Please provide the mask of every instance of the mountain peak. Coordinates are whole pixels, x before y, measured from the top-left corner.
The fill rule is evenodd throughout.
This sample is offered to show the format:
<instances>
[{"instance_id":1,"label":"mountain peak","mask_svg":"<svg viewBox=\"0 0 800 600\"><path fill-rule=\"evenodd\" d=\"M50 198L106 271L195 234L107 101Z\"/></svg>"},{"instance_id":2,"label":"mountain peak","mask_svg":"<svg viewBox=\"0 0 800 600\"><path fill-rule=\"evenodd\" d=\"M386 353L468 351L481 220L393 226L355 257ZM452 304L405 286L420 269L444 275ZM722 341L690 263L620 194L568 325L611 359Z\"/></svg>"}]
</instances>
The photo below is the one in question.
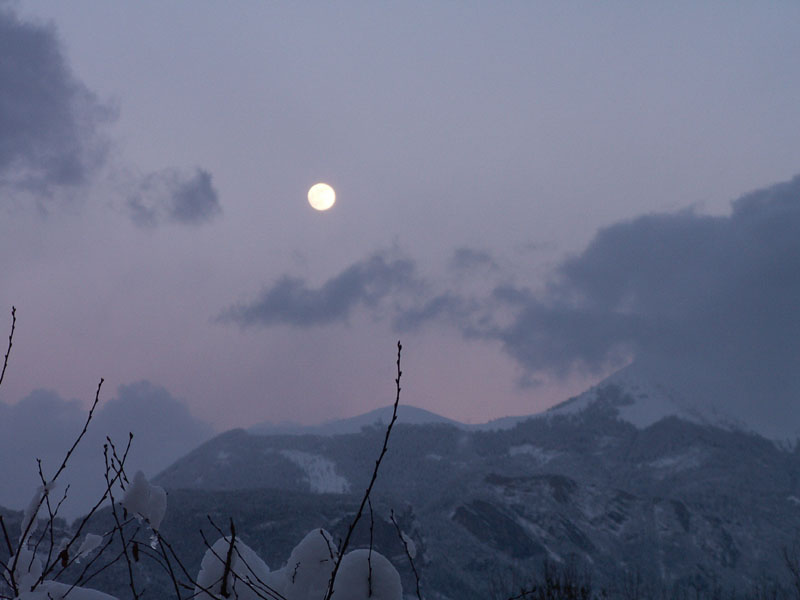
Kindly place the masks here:
<instances>
[{"instance_id":1,"label":"mountain peak","mask_svg":"<svg viewBox=\"0 0 800 600\"><path fill-rule=\"evenodd\" d=\"M252 426L248 431L253 434L264 435L302 435L306 434L317 435L334 435L354 433L360 432L362 428L375 425L387 425L392 418L393 406L389 405L350 418L331 420L318 425L282 424L262 423ZM465 425L432 412L415 406L400 404L398 408L398 423L405 424L445 424L460 428L466 427Z\"/></svg>"},{"instance_id":2,"label":"mountain peak","mask_svg":"<svg viewBox=\"0 0 800 600\"><path fill-rule=\"evenodd\" d=\"M726 430L755 433L776 442L793 444L800 436L800 422L796 419L784 419L777 423L756 412L756 398L748 411L737 404L726 405L724 392L714 394L695 389L688 383L682 383L679 377L667 376L663 370L648 368L646 364L635 362L613 374L581 394L551 408L542 414L549 416L577 414L600 406L615 411L617 417L641 429L648 427L667 417L674 417L697 424L718 427Z\"/></svg>"}]
</instances>

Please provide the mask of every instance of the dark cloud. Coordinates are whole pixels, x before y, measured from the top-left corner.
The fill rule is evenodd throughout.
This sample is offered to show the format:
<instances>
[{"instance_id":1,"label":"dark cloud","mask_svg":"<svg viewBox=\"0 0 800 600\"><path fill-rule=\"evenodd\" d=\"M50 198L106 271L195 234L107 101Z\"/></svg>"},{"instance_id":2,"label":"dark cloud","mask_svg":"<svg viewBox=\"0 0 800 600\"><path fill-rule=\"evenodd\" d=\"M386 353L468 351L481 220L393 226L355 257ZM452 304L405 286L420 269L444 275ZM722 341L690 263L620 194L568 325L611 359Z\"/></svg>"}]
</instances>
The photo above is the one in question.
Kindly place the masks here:
<instances>
[{"instance_id":1,"label":"dark cloud","mask_svg":"<svg viewBox=\"0 0 800 600\"><path fill-rule=\"evenodd\" d=\"M312 288L302 279L284 276L262 292L255 301L231 307L220 317L224 321L234 321L242 326L284 324L299 327L325 325L346 320L354 309L361 305L374 308L385 298L392 293L411 289L419 285L415 278L415 264L408 259L390 259L382 254L376 254L363 261L355 263L317 288Z\"/></svg>"},{"instance_id":2,"label":"dark cloud","mask_svg":"<svg viewBox=\"0 0 800 600\"><path fill-rule=\"evenodd\" d=\"M171 396L165 389L145 381L120 387L115 398L103 404L96 412L87 434L74 454L64 475L60 492L64 491L66 483L71 483L69 511L73 516L103 492L103 445L108 435L123 448L127 442L129 431L135 435L127 463L131 473L140 468L150 475L154 475L211 436L214 432L209 425L192 417L183 403ZM0 485L0 506L24 508L38 484L36 458L41 459L46 477L53 474L83 427L88 413L77 400L63 400L52 391L36 390L13 406L0 402L0 469L5 481L14 481L14 485Z\"/></svg>"},{"instance_id":3,"label":"dark cloud","mask_svg":"<svg viewBox=\"0 0 800 600\"><path fill-rule=\"evenodd\" d=\"M132 219L140 226L154 226L165 222L192 225L199 224L209 221L221 213L221 208L217 191L213 186L211 173L198 167L191 175L183 174L173 169L168 169L151 175L143 179L136 192L128 198L128 207Z\"/></svg>"},{"instance_id":4,"label":"dark cloud","mask_svg":"<svg viewBox=\"0 0 800 600\"><path fill-rule=\"evenodd\" d=\"M411 306L397 307L393 324L402 331L416 330L426 324L445 323L458 328L466 337L500 341L505 351L523 368L523 385L554 376L565 378L577 373L599 375L634 359L641 374L689 395L693 400L731 409L731 414L771 431L800 400L800 175L790 181L751 193L733 202L730 216L708 216L689 211L644 216L602 229L582 253L560 263L541 292L508 283L495 286L488 296L451 289L426 296L418 294ZM452 270L493 264L490 256L464 249L456 253L450 265Z\"/></svg>"},{"instance_id":5,"label":"dark cloud","mask_svg":"<svg viewBox=\"0 0 800 600\"><path fill-rule=\"evenodd\" d=\"M105 144L99 132L102 124L112 117L112 111L104 105L80 82L73 75L66 62L53 28L21 21L9 8L0 6L0 124L0 186L7 189L34 191L40 196L49 194L54 188L83 184L104 160Z\"/></svg>"},{"instance_id":6,"label":"dark cloud","mask_svg":"<svg viewBox=\"0 0 800 600\"><path fill-rule=\"evenodd\" d=\"M102 128L116 117L116 111L102 102L72 73L53 27L22 21L10 8L0 5L0 191L4 191L5 203L10 198L23 202L29 201L45 212L56 200L75 198L74 189L97 180L98 172L105 162L110 144ZM188 174L169 168L143 178L132 185L136 191L127 197L127 208L132 219L139 225L170 223L191 225L209 221L221 212L218 195L209 172L199 168Z\"/></svg>"},{"instance_id":7,"label":"dark cloud","mask_svg":"<svg viewBox=\"0 0 800 600\"><path fill-rule=\"evenodd\" d=\"M724 404L753 408L757 404L764 417L776 418L800 397L800 205L800 178L749 194L733 203L731 216L704 216L689 212L645 216L601 230L584 252L560 265L545 295L536 295L511 285L495 290L496 302L517 311L511 323L484 330L484 334L502 341L507 352L531 373L546 371L566 374L576 369L599 371L632 357L657 377L670 378L699 397L715 398Z\"/></svg>"}]
</instances>

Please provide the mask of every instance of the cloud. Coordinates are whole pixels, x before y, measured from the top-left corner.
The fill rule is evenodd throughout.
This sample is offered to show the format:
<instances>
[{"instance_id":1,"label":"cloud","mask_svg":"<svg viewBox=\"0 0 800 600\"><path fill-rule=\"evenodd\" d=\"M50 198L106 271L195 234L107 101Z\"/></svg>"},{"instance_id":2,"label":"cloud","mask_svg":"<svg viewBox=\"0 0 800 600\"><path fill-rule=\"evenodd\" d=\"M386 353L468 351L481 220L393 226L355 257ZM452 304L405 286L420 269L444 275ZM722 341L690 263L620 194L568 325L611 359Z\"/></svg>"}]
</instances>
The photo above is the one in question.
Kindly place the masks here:
<instances>
[{"instance_id":1,"label":"cloud","mask_svg":"<svg viewBox=\"0 0 800 600\"><path fill-rule=\"evenodd\" d=\"M174 398L163 388L144 381L118 388L117 396L99 407L85 437L70 461L59 491L64 492L66 482L70 483L68 511L74 516L91 501L98 499L103 490L103 446L108 436L124 449L130 431L134 437L127 465L131 474L140 468L151 477L214 434L210 425L193 417L182 402ZM58 467L86 421L87 412L78 401L63 399L53 391L36 390L15 404L9 405L0 402L0 470L6 482L13 481L14 485L0 485L0 506L20 508L25 506L39 482L37 474L36 458L41 459L46 477L52 475Z\"/></svg>"},{"instance_id":2,"label":"cloud","mask_svg":"<svg viewBox=\"0 0 800 600\"><path fill-rule=\"evenodd\" d=\"M317 326L346 321L356 307L361 306L376 308L382 300L393 293L411 289L420 284L415 278L415 264L407 259L390 259L382 254L375 254L368 258L353 264L315 289L309 287L305 280L285 275L263 291L254 301L234 306L225 311L219 319L237 323L242 326L285 324L297 327Z\"/></svg>"},{"instance_id":3,"label":"cloud","mask_svg":"<svg viewBox=\"0 0 800 600\"><path fill-rule=\"evenodd\" d=\"M379 308L402 333L437 323L455 327L467 338L500 342L504 351L522 367L522 384L555 377L606 373L633 360L657 381L690 393L695 400L724 404L740 416L756 411L750 422L779 423L789 406L800 398L800 207L800 175L789 181L747 195L733 202L730 216L702 215L690 210L642 216L601 229L583 252L558 264L538 292L513 282L490 255L468 249L457 250L448 266L454 280L443 279L437 286L417 283L412 260L389 261L380 254L355 264L314 290L303 280L285 276L263 291L255 301L228 309L223 318L244 326L282 324L304 327L344 321L357 306ZM414 291L385 310L379 303L384 297ZM468 291L463 279L478 280L478 285Z\"/></svg>"},{"instance_id":4,"label":"cloud","mask_svg":"<svg viewBox=\"0 0 800 600\"><path fill-rule=\"evenodd\" d=\"M531 368L566 366L577 362L593 368L612 358L617 346L629 344L631 352L662 355L701 351L730 358L743 355L780 360L797 356L800 322L794 314L800 300L800 176L789 182L750 194L734 202L731 216L713 217L686 212L645 216L601 230L583 253L561 264L545 298L537 298L518 288L498 288L495 295L502 301L519 306L520 311L513 325L496 333L506 342L509 352Z\"/></svg>"},{"instance_id":5,"label":"cloud","mask_svg":"<svg viewBox=\"0 0 800 600\"><path fill-rule=\"evenodd\" d=\"M62 50L54 27L23 21L8 7L0 5L0 155L0 190L3 194L3 202L31 203L44 212L57 203L68 203L78 196L75 191L98 181L112 145L103 129L116 118L116 110L106 103L100 102L94 93L75 77ZM128 214L136 224L152 226L166 223L188 225L204 223L221 213L218 193L212 184L212 175L201 167L188 174L173 168L165 168L126 185L135 192L124 194ZM118 171L125 172L131 170L123 165Z\"/></svg>"},{"instance_id":6,"label":"cloud","mask_svg":"<svg viewBox=\"0 0 800 600\"><path fill-rule=\"evenodd\" d=\"M733 202L730 216L703 216L690 211L645 216L601 230L583 253L560 264L545 294L537 295L517 286L498 287L493 294L497 304L513 311L514 317L508 324L485 328L482 335L502 341L505 349L528 373L547 372L565 375L577 370L598 372L633 358L648 371L698 396L741 408L755 409L773 420L800 398L800 202L800 178L751 193Z\"/></svg>"},{"instance_id":7,"label":"cloud","mask_svg":"<svg viewBox=\"0 0 800 600\"><path fill-rule=\"evenodd\" d=\"M131 469L141 469L150 474L154 475L213 434L213 429L209 424L192 416L184 403L174 397L164 388L147 381L142 381L128 385L123 385L118 388L116 397L104 404L93 427L95 432L112 437L118 443L126 443L129 432L134 434L133 449L131 453Z\"/></svg>"},{"instance_id":8,"label":"cloud","mask_svg":"<svg viewBox=\"0 0 800 600\"><path fill-rule=\"evenodd\" d=\"M493 286L488 294L479 287L467 294L461 284L443 283L415 295L413 304L394 307L393 324L402 332L442 323L456 328L467 338L497 341L522 369L522 385L544 379L603 374L634 360L643 375L687 394L694 401L725 407L734 416L773 432L800 398L800 177L747 195L733 202L729 216L707 216L688 210L672 213L646 215L601 229L583 252L558 264L538 292L508 281ZM497 277L507 277L488 254L461 249L449 264L450 272L486 283ZM487 279L485 267L490 267L494 277Z\"/></svg>"},{"instance_id":9,"label":"cloud","mask_svg":"<svg viewBox=\"0 0 800 600\"><path fill-rule=\"evenodd\" d=\"M0 135L0 186L7 189L33 191L40 195L50 193L55 188L83 184L104 161L106 145L100 133L101 126L112 118L114 112L101 102L71 73L53 28L21 21L10 9L0 6Z\"/></svg>"},{"instance_id":10,"label":"cloud","mask_svg":"<svg viewBox=\"0 0 800 600\"><path fill-rule=\"evenodd\" d=\"M133 222L141 226L154 226L165 222L189 225L201 224L209 221L221 213L218 193L212 183L212 175L204 169L198 168L191 175L182 173L174 169L168 169L147 176L140 183L136 192L128 197L127 206Z\"/></svg>"}]
</instances>

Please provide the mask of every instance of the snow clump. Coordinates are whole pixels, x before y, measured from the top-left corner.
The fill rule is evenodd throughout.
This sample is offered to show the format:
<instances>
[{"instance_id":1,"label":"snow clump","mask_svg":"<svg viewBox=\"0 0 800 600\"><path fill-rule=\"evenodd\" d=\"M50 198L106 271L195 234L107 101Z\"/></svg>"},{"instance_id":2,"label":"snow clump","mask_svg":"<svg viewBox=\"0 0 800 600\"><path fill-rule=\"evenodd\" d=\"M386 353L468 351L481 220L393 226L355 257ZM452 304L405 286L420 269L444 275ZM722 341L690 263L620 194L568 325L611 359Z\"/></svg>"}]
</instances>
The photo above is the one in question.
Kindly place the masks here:
<instances>
[{"instance_id":1,"label":"snow clump","mask_svg":"<svg viewBox=\"0 0 800 600\"><path fill-rule=\"evenodd\" d=\"M166 493L162 487L150 484L141 470L136 472L133 482L129 486L121 503L127 511L147 521L153 530L158 530L166 512L167 500Z\"/></svg>"},{"instance_id":2,"label":"snow clump","mask_svg":"<svg viewBox=\"0 0 800 600\"><path fill-rule=\"evenodd\" d=\"M264 592L274 588L274 580L267 565L252 549L239 539L235 539L231 548L231 536L218 539L206 552L202 560L196 584L194 597L198 600L208 600L221 597L224 583L226 592L241 600L255 600L265 597ZM225 566L230 553L230 568L226 576Z\"/></svg>"},{"instance_id":3,"label":"snow clump","mask_svg":"<svg viewBox=\"0 0 800 600\"><path fill-rule=\"evenodd\" d=\"M291 554L286 565L281 571L283 582L281 592L287 600L304 600L308 598L320 599L325 596L336 556L335 544L330 533L323 529L315 529L308 533L294 549Z\"/></svg>"},{"instance_id":4,"label":"snow clump","mask_svg":"<svg viewBox=\"0 0 800 600\"><path fill-rule=\"evenodd\" d=\"M402 587L399 574L387 558L375 551L367 549L359 549L350 552L343 557L336 580L332 600L402 600Z\"/></svg>"}]
</instances>

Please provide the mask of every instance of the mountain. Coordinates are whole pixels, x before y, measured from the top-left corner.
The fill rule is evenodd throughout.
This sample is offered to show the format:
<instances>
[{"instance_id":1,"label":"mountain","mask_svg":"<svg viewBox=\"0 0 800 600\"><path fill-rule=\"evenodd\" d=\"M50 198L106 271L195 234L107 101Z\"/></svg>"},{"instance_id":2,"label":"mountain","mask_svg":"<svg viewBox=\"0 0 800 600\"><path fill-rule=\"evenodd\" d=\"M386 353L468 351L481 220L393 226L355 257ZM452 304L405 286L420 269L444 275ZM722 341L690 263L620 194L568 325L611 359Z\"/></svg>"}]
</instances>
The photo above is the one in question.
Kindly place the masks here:
<instances>
[{"instance_id":1,"label":"mountain","mask_svg":"<svg viewBox=\"0 0 800 600\"><path fill-rule=\"evenodd\" d=\"M718 385L699 385L696 373L681 377L678 371L667 369L664 364L639 360L616 372L581 394L538 414L504 417L481 424L466 424L414 406L400 405L398 412L398 424L447 424L464 431L488 431L512 428L522 421L532 418L577 414L601 401L620 419L642 429L670 416L693 423L717 427L728 430L755 433L782 445L793 447L800 438L800 411L787 410L777 413L759 409L759 402L751 402L746 407L731 399L724 382L711 378ZM249 433L261 435L321 435L325 436L358 433L364 427L385 426L391 418L392 406L386 406L351 418L329 421L320 425L308 426L290 423L276 424L266 422L249 427ZM599 397L599 392L611 386L624 390L610 406L608 396Z\"/></svg>"},{"instance_id":2,"label":"mountain","mask_svg":"<svg viewBox=\"0 0 800 600\"><path fill-rule=\"evenodd\" d=\"M388 424L392 416L393 406L389 405L354 417L328 421L319 425L308 426L292 423L274 424L267 422L257 424L247 429L251 433L261 435L333 435L353 433L358 433L364 427ZM441 423L448 424L458 427L467 427L463 424L446 418L430 411L409 405L398 406L398 422L406 424L420 424Z\"/></svg>"},{"instance_id":3,"label":"mountain","mask_svg":"<svg viewBox=\"0 0 800 600\"><path fill-rule=\"evenodd\" d=\"M785 411L774 414L766 410L759 411L759 399L752 400L746 407L730 399L722 382L709 390L696 384L696 376L683 381L675 372L665 370L662 366L638 361L618 371L587 391L544 412L548 416L576 414L602 403L619 418L641 429L671 416L693 423L717 427L728 430L755 433L782 445L793 447L800 438L800 412L787 407ZM610 386L616 387L624 392L611 400L600 392Z\"/></svg>"},{"instance_id":4,"label":"mountain","mask_svg":"<svg viewBox=\"0 0 800 600\"><path fill-rule=\"evenodd\" d=\"M505 429L469 430L452 423L396 424L373 494L376 522L389 529L387 510L404 516L404 528L419 549L417 564L428 598L469 598L508 597L549 562L591 571L595 586L605 588L613 598L626 595L624 587L635 580L656 593L711 595L718 587L750 594L766 580L789 586L782 551L800 541L800 453L723 420L712 423L713 414L698 412L662 388L634 383L629 371L554 409ZM280 556L280 551L269 539L284 540L283 528L297 527L289 517L276 517L300 502L336 503L345 516L331 514L316 525L339 531L367 485L383 441L384 426L368 425L353 433L330 435L257 435L236 429L210 440L163 472L157 480L174 494L193 495L197 514L213 509L251 522L251 536ZM407 591L414 588L410 572L396 548L386 551L400 567ZM191 536L197 522L184 532Z\"/></svg>"},{"instance_id":5,"label":"mountain","mask_svg":"<svg viewBox=\"0 0 800 600\"><path fill-rule=\"evenodd\" d=\"M394 407L390 405L350 418L328 421L322 424L309 426L292 423L283 423L275 424L267 422L257 424L247 429L250 433L261 435L340 435L360 432L363 428L377 425L384 426L391 420ZM398 423L419 425L426 424L447 424L463 430L484 430L501 429L513 427L516 423L530 417L504 417L481 424L467 424L447 418L427 410L409 405L399 405L398 410Z\"/></svg>"}]
</instances>

